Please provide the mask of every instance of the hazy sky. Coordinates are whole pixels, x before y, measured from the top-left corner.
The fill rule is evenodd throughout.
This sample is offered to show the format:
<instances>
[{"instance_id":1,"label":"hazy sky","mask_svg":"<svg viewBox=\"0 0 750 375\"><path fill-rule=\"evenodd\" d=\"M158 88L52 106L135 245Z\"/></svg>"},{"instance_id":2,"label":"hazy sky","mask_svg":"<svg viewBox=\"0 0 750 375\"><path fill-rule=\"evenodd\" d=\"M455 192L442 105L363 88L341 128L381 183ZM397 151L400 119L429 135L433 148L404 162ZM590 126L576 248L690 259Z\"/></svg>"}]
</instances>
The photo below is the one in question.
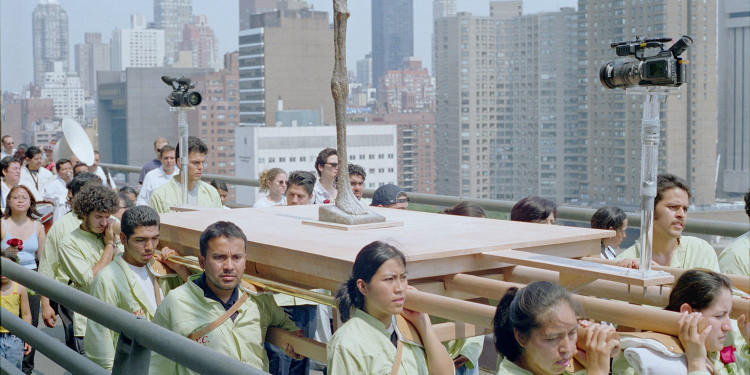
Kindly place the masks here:
<instances>
[{"instance_id":1,"label":"hazy sky","mask_svg":"<svg viewBox=\"0 0 750 375\"><path fill-rule=\"evenodd\" d=\"M32 11L39 1L33 0L2 0L0 7L0 48L2 91L20 91L23 85L33 81L32 42ZM83 42L84 32L101 32L103 42L108 43L114 28L130 28L130 15L136 13L145 15L148 21L153 21L153 0L133 0L123 1L101 0L59 0L61 6L66 10L69 20L70 54L70 70L74 72L74 46ZM193 14L205 14L219 41L219 55L237 50L238 38L238 0L193 0ZM358 59L362 59L371 49L370 29L371 23L369 0L349 0L349 8L351 15L348 25L347 44L347 64L352 71ZM414 54L423 59L423 65L429 68L431 62L432 0L414 0ZM562 6L576 6L578 0L527 0L524 4L524 14L558 10ZM489 15L489 0L457 0L458 11L468 11L475 15ZM318 10L332 12L332 0L308 0Z\"/></svg>"}]
</instances>

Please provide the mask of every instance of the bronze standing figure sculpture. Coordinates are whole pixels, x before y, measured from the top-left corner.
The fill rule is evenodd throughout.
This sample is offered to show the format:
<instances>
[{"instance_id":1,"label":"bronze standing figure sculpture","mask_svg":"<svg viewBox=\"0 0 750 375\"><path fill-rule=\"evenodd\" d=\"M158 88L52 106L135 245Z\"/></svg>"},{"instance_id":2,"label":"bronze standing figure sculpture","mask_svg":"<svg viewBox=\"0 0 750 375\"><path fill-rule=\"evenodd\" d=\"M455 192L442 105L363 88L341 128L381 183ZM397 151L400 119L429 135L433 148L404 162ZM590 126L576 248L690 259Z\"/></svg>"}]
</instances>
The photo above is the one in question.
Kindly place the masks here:
<instances>
[{"instance_id":1,"label":"bronze standing figure sculpture","mask_svg":"<svg viewBox=\"0 0 750 375\"><path fill-rule=\"evenodd\" d=\"M349 180L347 147L346 146L346 106L349 90L346 63L346 30L349 13L346 0L333 0L334 24L335 63L331 82L331 86L335 109L337 140L337 149L339 162L338 169L337 198L334 205L324 205L319 207L319 220L322 221L348 225L383 222L385 218L368 210L352 193Z\"/></svg>"}]
</instances>

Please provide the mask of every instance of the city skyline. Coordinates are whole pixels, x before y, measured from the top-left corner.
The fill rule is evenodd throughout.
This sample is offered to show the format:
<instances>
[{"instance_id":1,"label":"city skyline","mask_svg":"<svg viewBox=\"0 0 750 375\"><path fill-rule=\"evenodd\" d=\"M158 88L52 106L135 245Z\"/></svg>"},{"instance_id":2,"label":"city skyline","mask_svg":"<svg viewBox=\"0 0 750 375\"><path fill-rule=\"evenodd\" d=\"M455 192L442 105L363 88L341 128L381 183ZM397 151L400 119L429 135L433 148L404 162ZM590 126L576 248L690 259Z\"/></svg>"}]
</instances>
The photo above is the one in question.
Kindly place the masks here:
<instances>
[{"instance_id":1,"label":"city skyline","mask_svg":"<svg viewBox=\"0 0 750 375\"><path fill-rule=\"evenodd\" d=\"M0 74L3 91L21 92L22 86L33 81L32 38L31 13L39 1L3 2L0 8L0 48L2 63ZM125 29L130 27L130 16L136 13L144 15L148 22L154 22L153 0L135 0L121 4L88 0L59 0L61 7L67 12L69 19L69 54L72 60L74 45L84 43L85 32L98 32L102 34L102 43L109 43L114 28ZM205 14L208 18L208 25L214 29L218 42L218 56L237 50L239 29L238 0L223 1L224 7L216 7L215 3L205 0L193 0L193 15ZM371 51L371 7L368 1L349 1L351 16L349 20L347 51L347 65L350 70L356 70L356 61L361 59ZM414 55L421 58L425 67L431 68L432 0L414 0ZM549 0L537 0L524 3L524 14L558 10L563 6L576 6L578 1L572 0L553 1ZM470 12L475 15L488 15L489 0L475 1L457 0L457 10ZM329 12L329 22L332 22L332 2L327 0L309 0L316 10ZM74 66L74 61L69 61L70 66Z\"/></svg>"}]
</instances>

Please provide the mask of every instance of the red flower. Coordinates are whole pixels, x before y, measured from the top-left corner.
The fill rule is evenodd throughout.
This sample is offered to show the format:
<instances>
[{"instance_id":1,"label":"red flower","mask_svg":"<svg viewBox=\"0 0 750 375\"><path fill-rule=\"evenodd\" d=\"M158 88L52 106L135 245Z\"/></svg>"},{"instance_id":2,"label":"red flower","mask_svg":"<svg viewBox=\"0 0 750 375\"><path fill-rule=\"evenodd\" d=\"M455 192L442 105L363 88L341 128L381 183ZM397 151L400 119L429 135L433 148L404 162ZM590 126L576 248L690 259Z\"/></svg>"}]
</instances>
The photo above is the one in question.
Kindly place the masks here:
<instances>
[{"instance_id":1,"label":"red flower","mask_svg":"<svg viewBox=\"0 0 750 375\"><path fill-rule=\"evenodd\" d=\"M322 202L325 204L329 204L330 202L330 200L328 199L326 199Z\"/></svg>"},{"instance_id":2,"label":"red flower","mask_svg":"<svg viewBox=\"0 0 750 375\"><path fill-rule=\"evenodd\" d=\"M722 363L726 365L727 364L736 362L736 358L734 354L734 351L736 351L736 348L730 345L723 348L720 352L720 359Z\"/></svg>"},{"instance_id":3,"label":"red flower","mask_svg":"<svg viewBox=\"0 0 750 375\"><path fill-rule=\"evenodd\" d=\"M19 252L20 251L23 250L23 241L20 239L17 238L13 238L6 241L7 244L12 247L14 246L18 247Z\"/></svg>"}]
</instances>

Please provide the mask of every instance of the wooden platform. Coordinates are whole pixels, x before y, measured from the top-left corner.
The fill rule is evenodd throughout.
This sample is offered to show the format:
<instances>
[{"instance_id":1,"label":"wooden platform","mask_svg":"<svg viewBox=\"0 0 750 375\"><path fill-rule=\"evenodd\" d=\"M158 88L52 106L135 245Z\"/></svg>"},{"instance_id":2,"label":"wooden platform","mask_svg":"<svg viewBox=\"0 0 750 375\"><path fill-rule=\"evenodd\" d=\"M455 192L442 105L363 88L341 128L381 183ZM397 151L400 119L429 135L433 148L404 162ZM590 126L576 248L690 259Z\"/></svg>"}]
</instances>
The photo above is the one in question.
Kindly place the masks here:
<instances>
[{"instance_id":1,"label":"wooden platform","mask_svg":"<svg viewBox=\"0 0 750 375\"><path fill-rule=\"evenodd\" d=\"M161 214L161 242L187 255L197 255L200 233L210 224L219 220L232 221L242 229L248 238L247 259L256 263L302 273L323 279L340 282L347 278L357 253L364 245L376 240L392 243L407 255L410 279L419 279L456 273L493 269L508 265L481 253L512 249L560 256L568 258L598 254L600 250L600 239L612 236L614 232L598 230L446 215L374 207L373 211L386 217L388 221L403 222L401 226L350 231L305 225L301 222L317 220L318 206L285 206L281 207L233 209L202 209L197 211Z\"/></svg>"}]
</instances>

